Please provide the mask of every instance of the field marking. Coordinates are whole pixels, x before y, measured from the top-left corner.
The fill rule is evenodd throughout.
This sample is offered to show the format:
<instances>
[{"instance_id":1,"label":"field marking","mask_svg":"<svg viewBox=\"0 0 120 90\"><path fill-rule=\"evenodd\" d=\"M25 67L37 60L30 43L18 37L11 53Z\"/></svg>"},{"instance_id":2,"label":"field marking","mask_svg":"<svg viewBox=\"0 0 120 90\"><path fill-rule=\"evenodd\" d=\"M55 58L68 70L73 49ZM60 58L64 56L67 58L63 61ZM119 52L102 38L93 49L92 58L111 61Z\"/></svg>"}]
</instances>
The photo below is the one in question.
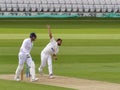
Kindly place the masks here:
<instances>
[{"instance_id":1,"label":"field marking","mask_svg":"<svg viewBox=\"0 0 120 90\"><path fill-rule=\"evenodd\" d=\"M54 34L55 39L56 38L60 38L61 37L63 39L120 39L120 34ZM28 37L28 34L0 34L0 39L23 39ZM38 37L36 38L41 39L49 39L48 34L37 34Z\"/></svg>"},{"instance_id":2,"label":"field marking","mask_svg":"<svg viewBox=\"0 0 120 90\"><path fill-rule=\"evenodd\" d=\"M101 55L116 54L120 54L120 46L73 46L75 47L71 46L63 46L59 48L61 49L60 50L59 55ZM16 57L19 52L19 48L21 47L0 47L0 56L9 55L16 55ZM44 47L40 47L42 46L38 47L34 47L34 48L31 53L33 55L39 55Z\"/></svg>"},{"instance_id":3,"label":"field marking","mask_svg":"<svg viewBox=\"0 0 120 90\"><path fill-rule=\"evenodd\" d=\"M62 87L74 89L81 90L120 90L120 84L105 82L101 81L89 80L85 79L73 78L61 76L55 76L55 78L53 79L48 79L48 76L46 75L42 76L38 75L36 76L40 78L41 79L37 82L33 82L33 83L38 84L48 85ZM0 79L8 80L12 80L13 82L14 75L0 75ZM25 78L25 75L24 78L24 82L30 82L30 79L29 78Z\"/></svg>"}]
</instances>

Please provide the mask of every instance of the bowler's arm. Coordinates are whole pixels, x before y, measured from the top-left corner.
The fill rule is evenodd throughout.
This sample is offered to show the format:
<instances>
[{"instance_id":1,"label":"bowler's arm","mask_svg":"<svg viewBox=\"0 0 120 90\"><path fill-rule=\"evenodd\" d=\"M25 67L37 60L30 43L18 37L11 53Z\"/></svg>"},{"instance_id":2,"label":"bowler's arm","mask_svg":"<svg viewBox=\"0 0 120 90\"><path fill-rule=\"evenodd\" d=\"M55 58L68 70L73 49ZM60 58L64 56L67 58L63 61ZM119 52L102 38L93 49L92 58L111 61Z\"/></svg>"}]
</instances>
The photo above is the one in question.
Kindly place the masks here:
<instances>
[{"instance_id":1,"label":"bowler's arm","mask_svg":"<svg viewBox=\"0 0 120 90\"><path fill-rule=\"evenodd\" d=\"M50 25L47 25L48 31L48 33L51 40L53 36L52 35L51 29Z\"/></svg>"}]
</instances>

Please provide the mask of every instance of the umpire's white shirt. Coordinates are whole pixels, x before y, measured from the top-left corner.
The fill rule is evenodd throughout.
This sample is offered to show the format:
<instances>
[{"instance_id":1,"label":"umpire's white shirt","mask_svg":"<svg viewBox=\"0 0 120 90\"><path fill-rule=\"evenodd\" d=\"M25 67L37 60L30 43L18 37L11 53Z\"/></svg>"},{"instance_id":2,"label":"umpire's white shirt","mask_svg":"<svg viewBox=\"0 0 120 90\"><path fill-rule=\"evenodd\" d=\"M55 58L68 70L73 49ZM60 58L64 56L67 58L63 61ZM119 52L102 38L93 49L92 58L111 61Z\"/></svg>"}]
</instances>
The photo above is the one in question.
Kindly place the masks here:
<instances>
[{"instance_id":1,"label":"umpire's white shirt","mask_svg":"<svg viewBox=\"0 0 120 90\"><path fill-rule=\"evenodd\" d=\"M53 54L57 54L59 51L59 47L55 39L53 37L44 49L43 49L42 53L53 55Z\"/></svg>"},{"instance_id":2,"label":"umpire's white shirt","mask_svg":"<svg viewBox=\"0 0 120 90\"><path fill-rule=\"evenodd\" d=\"M24 40L20 49L20 52L18 53L26 54L30 54L30 52L33 46L33 43L32 43L30 38L28 38Z\"/></svg>"}]
</instances>

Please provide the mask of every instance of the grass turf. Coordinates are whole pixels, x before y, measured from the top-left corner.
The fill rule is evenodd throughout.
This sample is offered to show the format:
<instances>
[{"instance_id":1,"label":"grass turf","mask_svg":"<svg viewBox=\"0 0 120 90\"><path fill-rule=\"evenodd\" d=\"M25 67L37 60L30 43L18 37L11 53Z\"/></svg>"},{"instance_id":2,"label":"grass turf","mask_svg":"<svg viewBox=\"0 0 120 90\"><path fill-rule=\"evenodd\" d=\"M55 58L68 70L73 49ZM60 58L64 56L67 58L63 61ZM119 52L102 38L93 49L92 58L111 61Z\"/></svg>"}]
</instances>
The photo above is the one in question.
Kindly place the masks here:
<instances>
[{"instance_id":1,"label":"grass turf","mask_svg":"<svg viewBox=\"0 0 120 90\"><path fill-rule=\"evenodd\" d=\"M70 19L65 20L61 19L54 19L56 20L51 19L47 19L43 20L39 19L35 20L33 19L23 20L25 19L21 20L17 20L13 19L15 20L1 20L0 25L0 29L1 27L0 33L6 33L6 29L7 31L7 33L12 33L10 34L17 33L25 33L23 34L27 33L28 35L28 33L33 31L37 33L46 33L46 25L49 24L52 26L52 30L54 33L58 33L63 34L68 33L66 34L70 33L74 34L79 33L86 33L84 34L88 33L93 34L93 33L98 34L102 33L105 34L105 33L110 34L108 33L113 34L113 33L117 34L120 33L119 26L120 28L119 24L120 22L119 18L118 20L107 20L103 19L103 21L96 19L97 20L92 20L92 19L87 21L85 20L76 19L74 20L75 19L68 20Z\"/></svg>"},{"instance_id":2,"label":"grass turf","mask_svg":"<svg viewBox=\"0 0 120 90\"><path fill-rule=\"evenodd\" d=\"M120 83L120 54L120 46L119 48L120 43L120 39L118 34L120 34L120 24L119 26L120 21L98 21L100 20L93 21L67 20L66 21L50 20L36 20L28 21L30 20L25 21L21 21L17 20L19 21L0 21L0 69L0 74L12 74L14 73L18 63L17 56L20 47L23 40L23 38L28 37L29 33L31 32L35 32L40 35L34 44L34 47L31 53L36 65L36 71L39 66L40 62L40 57L39 55L41 51L49 41L47 33L46 24L50 24L52 27L53 36L58 37L57 34L58 34L63 37L63 44L61 48L60 47L60 52L58 56L58 61L54 62L53 61L54 73L57 75L67 76L72 77L83 78L97 80L119 83ZM101 36L97 37L90 38L93 34L97 35L101 34ZM83 35L81 34L85 34L83 39L78 35ZM45 69L45 73L47 73L47 66ZM68 34L68 37L64 36ZM21 35L23 36L18 36L16 35ZM107 35L110 35L109 38ZM10 82L8 81L3 81L6 82ZM39 87L40 88L38 84L37 87ZM102 36L106 35L105 37ZM10 36L13 35L13 37ZM15 84L18 85L18 83ZM114 34L113 36L111 35Z\"/></svg>"}]
</instances>

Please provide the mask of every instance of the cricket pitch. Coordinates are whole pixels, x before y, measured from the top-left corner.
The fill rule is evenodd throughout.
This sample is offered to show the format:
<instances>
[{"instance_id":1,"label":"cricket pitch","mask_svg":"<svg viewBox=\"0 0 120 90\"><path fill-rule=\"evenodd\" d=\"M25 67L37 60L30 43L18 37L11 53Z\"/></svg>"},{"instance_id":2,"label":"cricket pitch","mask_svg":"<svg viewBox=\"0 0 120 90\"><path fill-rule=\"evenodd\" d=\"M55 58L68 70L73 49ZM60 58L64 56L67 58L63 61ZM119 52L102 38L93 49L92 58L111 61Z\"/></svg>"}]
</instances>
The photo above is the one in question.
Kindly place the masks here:
<instances>
[{"instance_id":1,"label":"cricket pitch","mask_svg":"<svg viewBox=\"0 0 120 90\"><path fill-rule=\"evenodd\" d=\"M67 77L61 76L55 76L55 77L54 79L50 79L49 80L48 75L44 75L40 76L42 75L37 75L38 78L39 76L39 81L37 82L33 82L31 83L41 84L54 86L63 87L75 89L80 90L120 90L120 84L111 83L99 81L91 80L82 79L74 78ZM14 79L14 75L0 75L0 79L11 80L13 80ZM24 74L24 78L23 81L26 82L30 82L30 78L26 78Z\"/></svg>"}]
</instances>

